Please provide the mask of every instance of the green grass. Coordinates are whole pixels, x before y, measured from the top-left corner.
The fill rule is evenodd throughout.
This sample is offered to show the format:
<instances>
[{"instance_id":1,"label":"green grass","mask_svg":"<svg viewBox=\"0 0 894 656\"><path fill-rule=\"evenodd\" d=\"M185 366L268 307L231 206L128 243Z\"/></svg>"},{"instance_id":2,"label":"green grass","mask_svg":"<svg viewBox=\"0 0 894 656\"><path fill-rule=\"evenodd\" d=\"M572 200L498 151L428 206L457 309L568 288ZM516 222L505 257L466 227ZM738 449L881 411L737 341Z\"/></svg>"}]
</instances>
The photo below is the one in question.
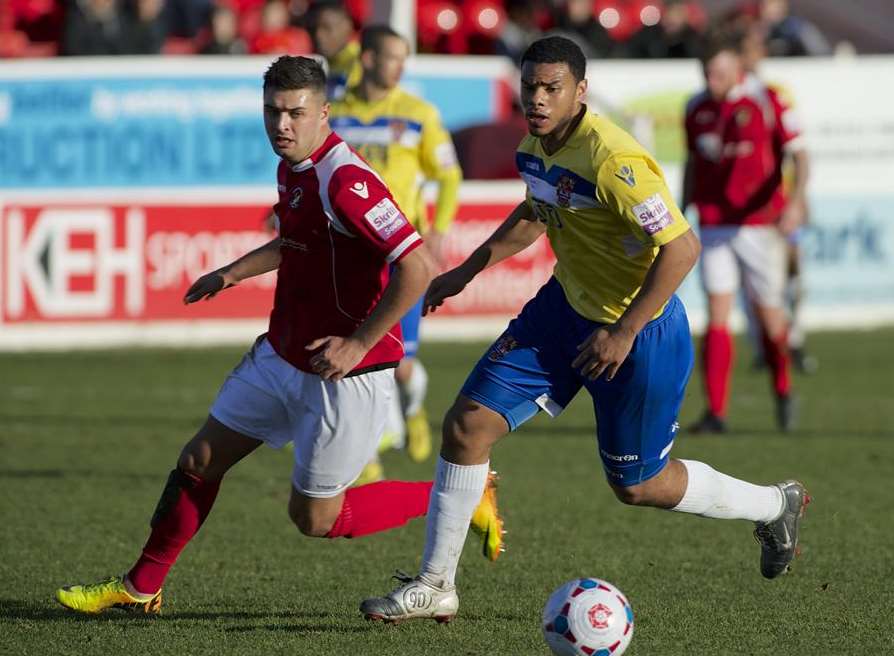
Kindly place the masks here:
<instances>
[{"instance_id":1,"label":"green grass","mask_svg":"<svg viewBox=\"0 0 894 656\"><path fill-rule=\"evenodd\" d=\"M891 618L894 557L891 502L894 497L894 330L815 335L811 346L821 360L820 374L796 380L802 399L801 430L788 437L774 432L767 376L748 371L744 347L735 380L728 438L680 437L673 454L705 461L730 474L761 483L799 476L815 496L802 533L804 552L791 575L768 583L758 573L758 550L747 523L714 521L618 504L604 482L595 448L591 406L583 394L557 421L539 417L496 447L494 463L502 472L501 500L509 531L509 551L497 565L484 562L470 537L459 573L463 608L454 624L414 623L391 627L363 622L356 609L361 598L390 589L392 570L418 567L424 534L422 520L394 532L356 540L314 540L300 536L286 517L291 455L264 448L230 473L209 521L184 554L167 582L164 614L158 618L135 618L114 612L91 619L67 614L51 600L55 587L122 572L132 563L147 535L147 521L181 445L201 422L222 378L239 357L239 350L137 350L94 353L0 355L0 653L21 654L447 654L547 654L540 636L540 610L550 591L565 580L582 575L605 577L629 595L638 619L629 655L713 654L765 654L802 655L894 653ZM430 412L437 419L450 402L483 345L429 345L422 353L431 375ZM392 477L430 478L433 464L413 465L401 453L390 453L385 462ZM702 409L697 375L680 419L685 427Z\"/></svg>"}]
</instances>

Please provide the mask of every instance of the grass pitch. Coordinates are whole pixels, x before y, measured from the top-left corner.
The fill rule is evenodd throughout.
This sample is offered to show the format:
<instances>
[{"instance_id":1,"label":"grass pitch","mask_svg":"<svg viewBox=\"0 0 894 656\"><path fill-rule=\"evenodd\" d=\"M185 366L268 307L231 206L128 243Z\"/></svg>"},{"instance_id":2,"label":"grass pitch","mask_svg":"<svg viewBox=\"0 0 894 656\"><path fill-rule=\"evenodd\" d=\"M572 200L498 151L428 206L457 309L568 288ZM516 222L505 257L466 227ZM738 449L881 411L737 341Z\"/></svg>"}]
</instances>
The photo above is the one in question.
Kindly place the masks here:
<instances>
[{"instance_id":1,"label":"grass pitch","mask_svg":"<svg viewBox=\"0 0 894 656\"><path fill-rule=\"evenodd\" d=\"M557 421L539 417L496 447L493 464L502 472L501 505L509 531L509 552L495 565L482 560L474 535L469 538L459 574L462 609L454 624L410 623L394 627L363 622L356 608L363 597L388 591L394 568L416 571L425 527L420 519L394 532L356 540L315 540L301 537L285 515L292 455L263 448L230 473L207 524L185 552L166 583L163 616L139 619L115 611L95 618L70 615L51 598L57 585L94 580L127 570L147 537L147 521L181 446L199 425L224 375L238 360L241 350L139 350L92 353L0 355L0 519L0 654L378 654L511 655L548 654L540 635L540 610L550 591L568 579L583 575L602 577L618 585L633 602L637 623L629 655L802 654L894 654L892 623L894 556L891 502L894 497L894 331L816 334L810 345L822 362L819 374L795 381L802 400L800 429L791 437L775 433L767 375L748 371L748 349L742 346L733 389L729 436L705 438L681 434L673 455L706 461L721 471L760 483L798 476L814 496L802 533L803 554L791 575L770 583L758 574L758 550L747 523L716 521L618 504L605 483L595 448L591 405L583 393ZM431 375L430 415L438 421L484 345L427 345L422 354ZM414 466L398 452L386 454L385 463L391 477L419 479L432 476L432 462ZM694 376L680 421L684 427L702 411L699 375Z\"/></svg>"}]
</instances>

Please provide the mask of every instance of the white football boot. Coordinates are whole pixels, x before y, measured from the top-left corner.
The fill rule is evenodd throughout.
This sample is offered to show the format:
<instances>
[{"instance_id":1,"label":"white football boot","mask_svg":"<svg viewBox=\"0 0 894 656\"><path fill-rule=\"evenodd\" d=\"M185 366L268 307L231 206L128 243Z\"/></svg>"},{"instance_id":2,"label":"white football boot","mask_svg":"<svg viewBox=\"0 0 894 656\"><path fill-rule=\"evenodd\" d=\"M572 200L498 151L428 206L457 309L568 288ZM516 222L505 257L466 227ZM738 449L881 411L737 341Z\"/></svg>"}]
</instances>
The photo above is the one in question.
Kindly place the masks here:
<instances>
[{"instance_id":1,"label":"white football boot","mask_svg":"<svg viewBox=\"0 0 894 656\"><path fill-rule=\"evenodd\" d=\"M410 619L433 619L439 623L446 623L451 621L458 611L459 601L455 586L443 586L419 576L413 578L399 571L393 578L402 583L386 596L366 599L360 604L360 610L366 619L380 621L391 624Z\"/></svg>"}]
</instances>

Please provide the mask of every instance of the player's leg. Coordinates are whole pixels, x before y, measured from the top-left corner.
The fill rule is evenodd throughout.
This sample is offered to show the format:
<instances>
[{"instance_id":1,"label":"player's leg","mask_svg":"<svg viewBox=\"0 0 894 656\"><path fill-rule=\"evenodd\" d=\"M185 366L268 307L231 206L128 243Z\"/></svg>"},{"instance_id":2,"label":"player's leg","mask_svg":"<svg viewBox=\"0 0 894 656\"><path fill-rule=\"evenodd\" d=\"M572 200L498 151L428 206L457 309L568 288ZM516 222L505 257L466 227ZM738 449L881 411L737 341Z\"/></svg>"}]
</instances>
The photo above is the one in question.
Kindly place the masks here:
<instances>
[{"instance_id":1,"label":"player's leg","mask_svg":"<svg viewBox=\"0 0 894 656\"><path fill-rule=\"evenodd\" d=\"M432 448L432 437L427 415L424 405L428 384L428 375L423 365L417 356L419 346L420 326L422 316L422 298L418 303L408 311L401 321L401 328L404 340L405 356L397 368L395 374L400 394L400 401L403 415L406 419L406 443L408 456L415 462L423 462L430 456Z\"/></svg>"},{"instance_id":2,"label":"player's leg","mask_svg":"<svg viewBox=\"0 0 894 656\"><path fill-rule=\"evenodd\" d=\"M757 316L761 331L764 355L771 377L776 404L777 420L780 429L787 431L793 427L795 406L791 389L790 362L788 347L788 323L784 308L784 299L786 260L786 246L783 238L773 226L744 227L734 241L734 248L743 266L743 278L750 297L754 299Z\"/></svg>"},{"instance_id":3,"label":"player's leg","mask_svg":"<svg viewBox=\"0 0 894 656\"><path fill-rule=\"evenodd\" d=\"M437 462L436 476L427 519L426 544L419 576L406 581L389 595L364 600L360 610L368 618L390 621L418 618L428 618L445 621L454 615L459 605L455 589L455 575L470 519L476 517L475 504L487 482L491 447L500 437L524 423L542 408L555 417L579 390L580 382L568 367L569 357L559 345L580 343L574 339L562 339L564 330L570 330L580 318L571 310L557 281L550 280L476 365L444 420L442 450ZM495 514L485 530L485 545L501 536L501 524Z\"/></svg>"},{"instance_id":4,"label":"player's leg","mask_svg":"<svg viewBox=\"0 0 894 656\"><path fill-rule=\"evenodd\" d=\"M787 239L787 276L785 293L789 319L789 339L788 343L793 363L802 374L813 374L818 368L818 362L815 356L808 354L806 350L806 335L803 317L803 310L805 291L803 279L802 252L800 241L802 230L800 229Z\"/></svg>"},{"instance_id":5,"label":"player's leg","mask_svg":"<svg viewBox=\"0 0 894 656\"><path fill-rule=\"evenodd\" d=\"M186 545L198 531L211 510L217 495L223 475L235 464L258 447L262 442L233 431L209 415L204 425L182 450L175 469L171 471L150 522L151 532L139 558L125 576L109 578L96 584L64 587L56 592L56 599L65 606L81 612L96 613L111 607L154 613L160 609L162 585L169 571Z\"/></svg>"},{"instance_id":6,"label":"player's leg","mask_svg":"<svg viewBox=\"0 0 894 656\"><path fill-rule=\"evenodd\" d=\"M701 462L669 459L677 427L676 420L692 366L692 352L687 319L681 303L674 298L663 315L646 326L637 338L627 360L611 382L600 380L586 385L594 396L600 453L609 482L617 497L624 503L662 508L714 518L753 520L762 546L761 571L769 579L784 571L794 556L800 519L807 497L802 485L792 481L769 486L755 485L726 475ZM792 538L788 541L774 539L784 533Z\"/></svg>"},{"instance_id":7,"label":"player's leg","mask_svg":"<svg viewBox=\"0 0 894 656\"><path fill-rule=\"evenodd\" d=\"M260 338L222 385L206 422L180 453L176 469L171 472L152 519L150 536L139 559L126 576L113 578L96 584L59 589L56 600L71 608L85 612L98 612L113 605L156 613L160 605L160 590L165 577L181 551L199 529L214 503L223 475L237 462L257 448L264 440L277 448L287 441L287 418L284 408L271 384L281 375L279 360L267 341Z\"/></svg>"},{"instance_id":8,"label":"player's leg","mask_svg":"<svg viewBox=\"0 0 894 656\"><path fill-rule=\"evenodd\" d=\"M736 290L739 286L739 267L730 244L735 231L725 227L705 228L702 232L703 246L701 266L702 280L708 303L708 323L702 343L702 369L707 408L701 419L689 429L697 433L721 433L726 431L726 418L732 367L734 359L734 343L729 327L729 321Z\"/></svg>"}]
</instances>

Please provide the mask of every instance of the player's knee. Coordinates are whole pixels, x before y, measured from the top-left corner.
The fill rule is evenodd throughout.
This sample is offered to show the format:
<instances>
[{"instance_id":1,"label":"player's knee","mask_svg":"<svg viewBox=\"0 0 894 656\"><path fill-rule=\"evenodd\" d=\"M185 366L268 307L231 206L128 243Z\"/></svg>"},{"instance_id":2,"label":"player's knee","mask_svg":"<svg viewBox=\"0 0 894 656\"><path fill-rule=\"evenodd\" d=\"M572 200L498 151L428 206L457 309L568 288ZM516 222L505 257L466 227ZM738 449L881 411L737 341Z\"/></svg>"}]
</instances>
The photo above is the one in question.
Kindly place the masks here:
<instances>
[{"instance_id":1,"label":"player's knee","mask_svg":"<svg viewBox=\"0 0 894 656\"><path fill-rule=\"evenodd\" d=\"M640 506L645 505L652 505L652 496L648 484L643 483L635 485L627 486L611 485L617 499L626 505Z\"/></svg>"},{"instance_id":2,"label":"player's knee","mask_svg":"<svg viewBox=\"0 0 894 656\"><path fill-rule=\"evenodd\" d=\"M202 445L198 444L193 440L188 443L182 450L178 459L177 466L181 471L204 478L208 477L210 461L210 451L202 448Z\"/></svg>"},{"instance_id":3,"label":"player's knee","mask_svg":"<svg viewBox=\"0 0 894 656\"><path fill-rule=\"evenodd\" d=\"M481 406L474 404L457 402L451 408L445 417L443 425L443 448L447 454L476 454L480 452L487 452L495 441L499 438L500 433L495 433L487 423L482 421L477 411Z\"/></svg>"},{"instance_id":4,"label":"player's knee","mask_svg":"<svg viewBox=\"0 0 894 656\"><path fill-rule=\"evenodd\" d=\"M310 505L297 502L293 500L289 502L288 511L289 515L292 521L300 532L304 535L310 537L326 537L330 532L335 522L336 518L331 516L327 513L318 512Z\"/></svg>"}]
</instances>

